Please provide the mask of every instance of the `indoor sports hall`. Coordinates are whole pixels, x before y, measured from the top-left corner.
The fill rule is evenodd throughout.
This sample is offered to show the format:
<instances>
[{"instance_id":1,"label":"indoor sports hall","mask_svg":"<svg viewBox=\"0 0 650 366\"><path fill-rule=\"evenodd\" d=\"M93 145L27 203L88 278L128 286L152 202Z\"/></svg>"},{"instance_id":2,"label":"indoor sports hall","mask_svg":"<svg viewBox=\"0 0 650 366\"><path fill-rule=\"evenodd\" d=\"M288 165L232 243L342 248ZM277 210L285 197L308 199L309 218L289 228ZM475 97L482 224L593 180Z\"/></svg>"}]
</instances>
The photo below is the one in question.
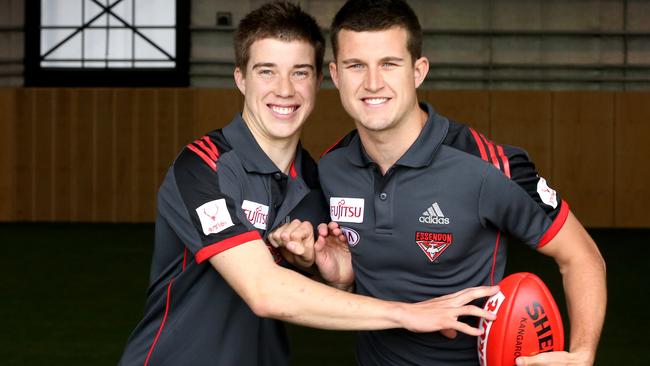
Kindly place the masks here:
<instances>
[{"instance_id":1,"label":"indoor sports hall","mask_svg":"<svg viewBox=\"0 0 650 366\"><path fill-rule=\"evenodd\" d=\"M0 0L0 291L0 364L5 366L58 365L116 365L130 333L142 317L154 243L157 191L170 165L184 146L211 130L220 128L245 106L233 80L234 58L232 39L240 18L267 1L259 0ZM595 365L650 365L645 332L650 326L645 310L650 299L650 282L646 273L650 252L650 0L408 0L421 21L425 54L431 67L417 95L447 117L472 127L497 143L524 147L550 186L559 192L596 242L607 264L608 305ZM293 366L355 365L355 332L335 332L288 325ZM317 103L304 128L301 143L315 159L355 126L342 106L326 65ZM555 263L513 240L509 242L506 273L534 272L548 285L562 311L567 340L570 332L560 274ZM296 0L303 9L314 16L328 39L329 24L343 0ZM329 39L324 64L333 60Z\"/></svg>"}]
</instances>

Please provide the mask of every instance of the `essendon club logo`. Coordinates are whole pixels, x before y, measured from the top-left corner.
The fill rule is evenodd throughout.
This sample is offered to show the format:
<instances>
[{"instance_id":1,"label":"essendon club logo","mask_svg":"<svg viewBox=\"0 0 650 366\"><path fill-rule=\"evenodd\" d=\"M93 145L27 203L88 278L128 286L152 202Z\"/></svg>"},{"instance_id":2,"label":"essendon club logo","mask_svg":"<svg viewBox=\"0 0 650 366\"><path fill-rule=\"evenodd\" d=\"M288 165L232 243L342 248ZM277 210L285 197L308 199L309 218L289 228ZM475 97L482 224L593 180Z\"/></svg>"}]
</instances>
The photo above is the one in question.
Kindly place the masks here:
<instances>
[{"instance_id":1,"label":"essendon club logo","mask_svg":"<svg viewBox=\"0 0 650 366\"><path fill-rule=\"evenodd\" d=\"M452 244L453 236L451 233L445 233L423 232L417 231L415 235L415 240L417 244L422 250L432 263Z\"/></svg>"}]
</instances>

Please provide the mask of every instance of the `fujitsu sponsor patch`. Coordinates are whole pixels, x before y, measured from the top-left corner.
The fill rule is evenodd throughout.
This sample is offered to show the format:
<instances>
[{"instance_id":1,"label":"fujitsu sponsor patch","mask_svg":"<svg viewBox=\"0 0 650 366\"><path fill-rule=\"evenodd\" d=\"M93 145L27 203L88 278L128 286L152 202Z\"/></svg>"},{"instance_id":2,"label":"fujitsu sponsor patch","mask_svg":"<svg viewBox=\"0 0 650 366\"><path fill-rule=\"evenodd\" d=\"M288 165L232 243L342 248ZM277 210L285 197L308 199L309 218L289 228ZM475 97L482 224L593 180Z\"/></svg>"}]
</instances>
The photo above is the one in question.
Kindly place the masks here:
<instances>
[{"instance_id":1,"label":"fujitsu sponsor patch","mask_svg":"<svg viewBox=\"0 0 650 366\"><path fill-rule=\"evenodd\" d=\"M415 242L420 248L431 262L434 262L453 242L453 237L452 233L421 232L417 231L415 235Z\"/></svg>"},{"instance_id":2,"label":"fujitsu sponsor patch","mask_svg":"<svg viewBox=\"0 0 650 366\"><path fill-rule=\"evenodd\" d=\"M244 200L242 204L242 208L247 219L253 226L259 229L263 230L267 230L268 215L269 207L265 205L255 202L247 200Z\"/></svg>"},{"instance_id":3,"label":"fujitsu sponsor patch","mask_svg":"<svg viewBox=\"0 0 650 366\"><path fill-rule=\"evenodd\" d=\"M557 200L557 196L556 191L549 187L545 179L541 177L540 178L537 184L537 191L543 203L553 207L553 208L557 208L558 203Z\"/></svg>"},{"instance_id":4,"label":"fujitsu sponsor patch","mask_svg":"<svg viewBox=\"0 0 650 366\"><path fill-rule=\"evenodd\" d=\"M332 221L340 222L359 223L363 223L364 207L364 199L359 198L330 197L330 216Z\"/></svg>"},{"instance_id":5,"label":"fujitsu sponsor patch","mask_svg":"<svg viewBox=\"0 0 650 366\"><path fill-rule=\"evenodd\" d=\"M220 199L208 202L195 209L200 220L204 234L207 235L218 233L233 225L231 217L228 211L225 199Z\"/></svg>"}]
</instances>

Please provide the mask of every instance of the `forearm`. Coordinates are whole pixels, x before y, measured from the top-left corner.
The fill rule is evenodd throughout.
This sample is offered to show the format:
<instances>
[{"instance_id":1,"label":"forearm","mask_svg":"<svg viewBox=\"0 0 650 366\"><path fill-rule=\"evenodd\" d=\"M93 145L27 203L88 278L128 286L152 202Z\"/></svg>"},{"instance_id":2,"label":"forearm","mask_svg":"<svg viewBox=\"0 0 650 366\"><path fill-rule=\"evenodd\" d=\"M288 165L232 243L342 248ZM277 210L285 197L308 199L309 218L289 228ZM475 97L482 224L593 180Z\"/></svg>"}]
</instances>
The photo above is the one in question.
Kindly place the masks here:
<instances>
[{"instance_id":1,"label":"forearm","mask_svg":"<svg viewBox=\"0 0 650 366\"><path fill-rule=\"evenodd\" d=\"M405 305L400 303L383 301L372 298L341 291L323 284L310 280L299 274L278 266L272 275L266 278L273 279L262 285L264 289L260 292L259 301L257 308L260 316L274 318L285 321L306 326L328 329L341 330L370 330L394 328L401 327L400 316Z\"/></svg>"},{"instance_id":2,"label":"forearm","mask_svg":"<svg viewBox=\"0 0 650 366\"><path fill-rule=\"evenodd\" d=\"M606 295L605 264L600 256L589 253L582 257L573 258L571 263L560 267L563 277L563 281L571 327L570 338L570 352L588 352L593 363L604 320L606 307Z\"/></svg>"}]
</instances>

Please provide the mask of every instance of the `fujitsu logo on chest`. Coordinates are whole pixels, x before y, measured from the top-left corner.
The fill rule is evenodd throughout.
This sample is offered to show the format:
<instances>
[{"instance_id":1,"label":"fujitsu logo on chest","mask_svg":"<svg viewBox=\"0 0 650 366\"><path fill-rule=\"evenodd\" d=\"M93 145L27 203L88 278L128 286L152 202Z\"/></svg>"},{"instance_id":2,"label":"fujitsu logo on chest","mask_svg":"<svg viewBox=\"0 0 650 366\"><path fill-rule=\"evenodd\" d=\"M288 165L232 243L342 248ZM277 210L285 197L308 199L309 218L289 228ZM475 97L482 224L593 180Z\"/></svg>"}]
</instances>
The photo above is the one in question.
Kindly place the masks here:
<instances>
[{"instance_id":1,"label":"fujitsu logo on chest","mask_svg":"<svg viewBox=\"0 0 650 366\"><path fill-rule=\"evenodd\" d=\"M364 203L364 199L357 198L330 197L330 216L332 221L342 222L363 223Z\"/></svg>"},{"instance_id":2,"label":"fujitsu logo on chest","mask_svg":"<svg viewBox=\"0 0 650 366\"><path fill-rule=\"evenodd\" d=\"M269 207L265 205L252 201L244 200L242 204L242 208L247 219L253 226L259 229L265 230L267 229L268 213Z\"/></svg>"}]
</instances>

